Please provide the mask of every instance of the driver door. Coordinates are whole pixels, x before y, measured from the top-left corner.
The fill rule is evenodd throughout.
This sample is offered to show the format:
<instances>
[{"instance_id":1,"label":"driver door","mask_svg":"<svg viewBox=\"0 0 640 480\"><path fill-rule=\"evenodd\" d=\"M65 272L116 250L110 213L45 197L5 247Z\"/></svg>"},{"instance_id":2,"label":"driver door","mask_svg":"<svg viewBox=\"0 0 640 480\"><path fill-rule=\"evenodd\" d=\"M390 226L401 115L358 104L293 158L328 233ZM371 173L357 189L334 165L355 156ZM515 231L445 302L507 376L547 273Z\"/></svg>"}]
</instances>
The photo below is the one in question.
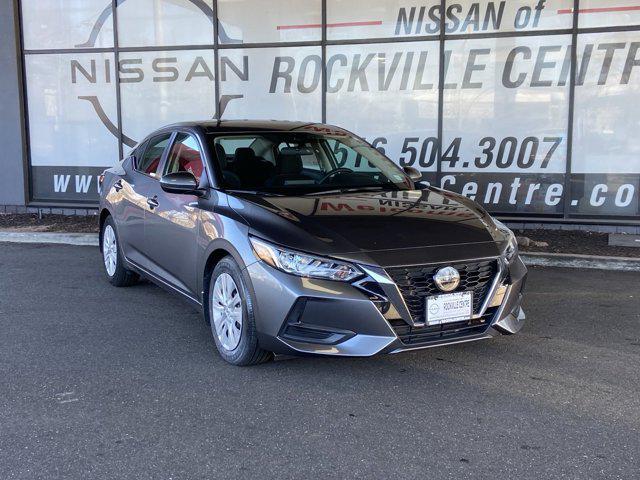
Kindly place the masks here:
<instances>
[{"instance_id":1,"label":"driver door","mask_svg":"<svg viewBox=\"0 0 640 480\"><path fill-rule=\"evenodd\" d=\"M200 225L198 196L186 194L176 194L165 192L157 181L150 196L155 202L155 206L148 211L145 217L145 246L151 262L152 273L175 288L192 297L197 298L197 254L198 250L197 237ZM196 136L183 132L177 132L170 146L161 174L185 171L192 173L200 185L206 180L206 175L201 146Z\"/></svg>"}]
</instances>

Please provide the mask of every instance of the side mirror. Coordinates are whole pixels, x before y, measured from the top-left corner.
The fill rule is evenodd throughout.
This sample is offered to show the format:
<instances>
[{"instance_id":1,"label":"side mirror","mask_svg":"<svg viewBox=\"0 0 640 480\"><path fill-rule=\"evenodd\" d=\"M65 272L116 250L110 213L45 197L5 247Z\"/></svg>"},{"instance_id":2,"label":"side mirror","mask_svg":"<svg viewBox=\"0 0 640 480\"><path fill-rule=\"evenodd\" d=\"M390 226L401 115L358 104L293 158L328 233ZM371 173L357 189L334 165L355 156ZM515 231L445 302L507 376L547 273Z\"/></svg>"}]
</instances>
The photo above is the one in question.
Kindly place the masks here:
<instances>
[{"instance_id":1,"label":"side mirror","mask_svg":"<svg viewBox=\"0 0 640 480\"><path fill-rule=\"evenodd\" d=\"M160 185L163 191L176 194L188 194L200 196L202 193L198 188L198 183L194 175L189 172L183 171L170 173L163 176L160 180Z\"/></svg>"},{"instance_id":2,"label":"side mirror","mask_svg":"<svg viewBox=\"0 0 640 480\"><path fill-rule=\"evenodd\" d=\"M402 168L404 172L413 182L418 182L422 180L422 173L414 167L406 166Z\"/></svg>"}]
</instances>

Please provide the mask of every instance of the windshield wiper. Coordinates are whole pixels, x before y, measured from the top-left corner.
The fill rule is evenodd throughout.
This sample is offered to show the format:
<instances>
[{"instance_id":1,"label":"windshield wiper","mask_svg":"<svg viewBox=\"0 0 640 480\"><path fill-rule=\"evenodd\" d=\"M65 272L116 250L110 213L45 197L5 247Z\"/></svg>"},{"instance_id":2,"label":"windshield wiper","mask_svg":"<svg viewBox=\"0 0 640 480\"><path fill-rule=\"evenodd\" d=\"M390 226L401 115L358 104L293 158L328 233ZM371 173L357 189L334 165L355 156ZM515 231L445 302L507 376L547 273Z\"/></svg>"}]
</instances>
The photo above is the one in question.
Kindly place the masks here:
<instances>
[{"instance_id":1,"label":"windshield wiper","mask_svg":"<svg viewBox=\"0 0 640 480\"><path fill-rule=\"evenodd\" d=\"M236 193L241 193L254 195L269 196L285 196L285 195L278 193L265 191L253 190L249 190L229 189L224 190L227 192Z\"/></svg>"},{"instance_id":2,"label":"windshield wiper","mask_svg":"<svg viewBox=\"0 0 640 480\"><path fill-rule=\"evenodd\" d=\"M349 187L341 188L330 190L322 190L314 192L305 193L304 195L322 195L340 193L355 193L359 192L382 191L394 191L398 190L397 188L393 189L388 189L381 185L382 186Z\"/></svg>"}]
</instances>

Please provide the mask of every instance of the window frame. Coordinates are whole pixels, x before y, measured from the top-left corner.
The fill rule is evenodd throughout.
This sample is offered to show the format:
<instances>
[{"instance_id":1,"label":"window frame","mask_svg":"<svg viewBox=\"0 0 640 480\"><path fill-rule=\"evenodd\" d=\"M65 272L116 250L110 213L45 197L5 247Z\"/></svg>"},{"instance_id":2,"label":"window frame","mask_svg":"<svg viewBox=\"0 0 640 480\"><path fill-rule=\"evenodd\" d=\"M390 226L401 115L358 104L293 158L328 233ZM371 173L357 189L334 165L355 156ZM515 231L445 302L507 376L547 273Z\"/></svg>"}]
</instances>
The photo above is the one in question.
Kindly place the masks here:
<instances>
[{"instance_id":1,"label":"window frame","mask_svg":"<svg viewBox=\"0 0 640 480\"><path fill-rule=\"evenodd\" d=\"M172 135L170 142L167 146L162 165L162 171L164 172L166 161L167 163L169 153L173 147L178 134L183 133L192 136L197 142L201 156L201 160L203 164L203 173L201 176L199 187L200 189L211 188L219 190L221 185L220 181L221 175L216 161L217 157L215 151L212 151L206 139L207 133L201 126L187 127L182 127L174 126L171 130Z\"/></svg>"},{"instance_id":2,"label":"window frame","mask_svg":"<svg viewBox=\"0 0 640 480\"><path fill-rule=\"evenodd\" d=\"M209 179L210 177L207 167L207 162L205 158L205 151L198 135L191 131L187 130L177 130L172 130L171 138L166 150L162 164L162 173L161 178L168 173L167 171L169 164L171 152L178 142L178 135L183 134L193 138L196 142L198 147L198 151L200 155L200 161L202 165L202 172L198 182L199 188L210 183Z\"/></svg>"},{"instance_id":3,"label":"window frame","mask_svg":"<svg viewBox=\"0 0 640 480\"><path fill-rule=\"evenodd\" d=\"M175 136L175 132L159 132L151 135L142 142L142 155L134 154L134 161L133 163L134 171L149 178L159 181L162 176L155 176L139 169L139 162L145 155L152 141L168 134L168 142L165 146L156 169L156 173L159 171L163 171L166 158L168 151L168 147L173 144L173 140Z\"/></svg>"}]
</instances>

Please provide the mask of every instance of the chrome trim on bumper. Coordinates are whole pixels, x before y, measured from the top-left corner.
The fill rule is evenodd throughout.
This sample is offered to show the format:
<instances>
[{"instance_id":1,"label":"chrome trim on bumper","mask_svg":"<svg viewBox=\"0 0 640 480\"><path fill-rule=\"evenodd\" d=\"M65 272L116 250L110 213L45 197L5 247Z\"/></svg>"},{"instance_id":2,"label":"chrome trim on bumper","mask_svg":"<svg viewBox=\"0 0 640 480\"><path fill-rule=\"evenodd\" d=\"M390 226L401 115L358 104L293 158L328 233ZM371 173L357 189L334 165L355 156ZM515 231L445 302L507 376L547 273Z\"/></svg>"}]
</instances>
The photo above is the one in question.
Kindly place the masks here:
<instances>
[{"instance_id":1,"label":"chrome trim on bumper","mask_svg":"<svg viewBox=\"0 0 640 480\"><path fill-rule=\"evenodd\" d=\"M336 345L326 345L296 342L288 340L278 337L278 339L288 347L298 352L318 355L341 356L372 356L377 354L399 339L393 331L394 337L365 335L357 335L343 342Z\"/></svg>"},{"instance_id":2,"label":"chrome trim on bumper","mask_svg":"<svg viewBox=\"0 0 640 480\"><path fill-rule=\"evenodd\" d=\"M451 345L471 342L493 338L498 334L494 329L489 329L488 331L482 334L478 335L463 337L456 339L450 339L439 342L435 342L424 345L416 346L401 346L386 353L393 354L439 347Z\"/></svg>"},{"instance_id":3,"label":"chrome trim on bumper","mask_svg":"<svg viewBox=\"0 0 640 480\"><path fill-rule=\"evenodd\" d=\"M363 265L358 265L371 280L392 290L392 294L387 298L396 308L404 321L414 327L422 327L426 326L426 322L415 322L412 316L401 292L397 285L388 274L385 269L380 268L379 270ZM503 257L489 257L491 258L469 259L460 262L478 262L490 260L495 260L497 263L497 271L493 279L490 287L478 313L472 315L471 319L477 319L482 317L486 312L503 278L506 267ZM367 280L366 278L355 283L357 284ZM436 265L440 263L433 264L429 263L423 265ZM504 294L506 299L508 294ZM443 264L448 262L439 262Z\"/></svg>"},{"instance_id":4,"label":"chrome trim on bumper","mask_svg":"<svg viewBox=\"0 0 640 480\"><path fill-rule=\"evenodd\" d=\"M514 311L502 319L496 322L493 326L495 328L501 333L507 335L511 335L519 332L522 328L526 320L526 316L522 308L519 304ZM517 314L513 312L517 311Z\"/></svg>"},{"instance_id":5,"label":"chrome trim on bumper","mask_svg":"<svg viewBox=\"0 0 640 480\"><path fill-rule=\"evenodd\" d=\"M499 288L503 287L505 291L500 305L496 310L486 330L480 333L457 337L431 341L421 345L404 344L382 312L376 310L375 316L387 326L379 335L358 334L340 343L331 345L300 342L278 336L276 340L291 350L298 353L331 356L364 357L380 354L391 354L465 343L487 339L504 334L513 334L521 329L526 317L520 306L522 296L519 292L520 280L517 280L514 284L504 285L505 274L510 270L511 266L506 264L502 257L493 257L497 262L497 270L490 287L478 313L474 315L472 319L485 315ZM368 282L376 282L385 294L384 300L389 302L396 311L408 325L418 327L426 325L406 321L407 318L412 319L400 290L382 267L358 265L368 276L352 284L356 288L362 292L367 290L361 284ZM505 308L514 309L505 316Z\"/></svg>"},{"instance_id":6,"label":"chrome trim on bumper","mask_svg":"<svg viewBox=\"0 0 640 480\"><path fill-rule=\"evenodd\" d=\"M493 298L502 280L505 269L504 259L501 257L496 257L498 268L495 276L493 280L490 288L484 300L479 313L471 317L472 319L476 319L481 317L485 314L487 309ZM509 295L505 294L505 298Z\"/></svg>"},{"instance_id":7,"label":"chrome trim on bumper","mask_svg":"<svg viewBox=\"0 0 640 480\"><path fill-rule=\"evenodd\" d=\"M415 326L411 314L402 294L397 285L390 277L384 269L379 267L375 268L363 265L358 265L371 280L381 285L387 296L385 299L392 304L404 321L411 325ZM356 286L361 283L365 283L367 279L366 277L355 284ZM393 330L389 324L385 318L385 321L391 330Z\"/></svg>"}]
</instances>

